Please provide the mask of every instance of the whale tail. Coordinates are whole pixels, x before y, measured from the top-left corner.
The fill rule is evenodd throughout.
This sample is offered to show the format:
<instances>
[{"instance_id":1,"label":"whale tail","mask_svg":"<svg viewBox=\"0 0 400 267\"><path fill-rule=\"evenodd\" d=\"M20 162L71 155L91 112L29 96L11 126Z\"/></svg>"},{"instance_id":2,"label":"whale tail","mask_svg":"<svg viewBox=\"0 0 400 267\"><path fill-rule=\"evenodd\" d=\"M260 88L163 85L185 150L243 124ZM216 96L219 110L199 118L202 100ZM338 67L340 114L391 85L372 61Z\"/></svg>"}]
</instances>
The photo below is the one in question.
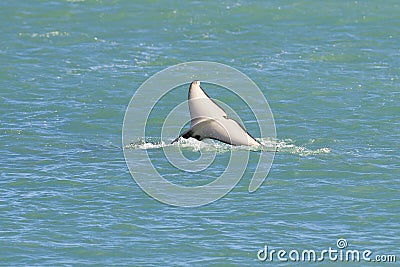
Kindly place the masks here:
<instances>
[{"instance_id":1,"label":"whale tail","mask_svg":"<svg viewBox=\"0 0 400 267\"><path fill-rule=\"evenodd\" d=\"M191 118L191 124L190 129L186 131L176 138L172 143L178 141L180 137L187 139L191 137L200 141L204 139L214 139L228 144L235 145L257 146L262 145L244 129L244 127L234 120L229 118L224 110L213 101L203 90L200 86L200 81L193 81L190 86L188 96L189 107Z\"/></svg>"}]
</instances>

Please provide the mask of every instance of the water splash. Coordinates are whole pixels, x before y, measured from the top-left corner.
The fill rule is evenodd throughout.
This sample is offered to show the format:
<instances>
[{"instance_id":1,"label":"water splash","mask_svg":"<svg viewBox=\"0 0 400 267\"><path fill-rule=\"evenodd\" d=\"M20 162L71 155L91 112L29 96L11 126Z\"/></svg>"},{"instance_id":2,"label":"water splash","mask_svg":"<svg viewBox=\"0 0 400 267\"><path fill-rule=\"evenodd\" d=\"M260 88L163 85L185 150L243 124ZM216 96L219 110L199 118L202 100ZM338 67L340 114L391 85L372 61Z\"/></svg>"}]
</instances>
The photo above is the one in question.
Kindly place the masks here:
<instances>
[{"instance_id":1,"label":"water splash","mask_svg":"<svg viewBox=\"0 0 400 267\"><path fill-rule=\"evenodd\" d=\"M278 140L276 144L277 150L277 151L287 153L303 156L308 156L322 154L327 154L331 152L329 147L327 147L315 149L311 149L304 146L302 146L296 145L294 141L290 139L286 139L282 140Z\"/></svg>"},{"instance_id":2,"label":"water splash","mask_svg":"<svg viewBox=\"0 0 400 267\"><path fill-rule=\"evenodd\" d=\"M138 138L138 140L129 144L124 147L126 149L140 149L144 150L151 149L155 149L165 147L169 145L164 142L165 141L146 140L143 138Z\"/></svg>"},{"instance_id":3,"label":"water splash","mask_svg":"<svg viewBox=\"0 0 400 267\"><path fill-rule=\"evenodd\" d=\"M328 154L332 151L327 147L315 149L311 149L300 145L296 145L294 141L290 139L278 140L274 140L267 138L261 138L257 140L262 144L258 147L246 146L235 146L212 140L207 140L199 141L193 138L185 139L181 138L176 142L172 144L169 142L165 142L161 140L140 138L126 146L125 149L157 149L167 147L178 147L196 152L199 151L214 151L218 153L222 153L230 151L248 150L255 151L270 151L268 152L276 151L276 152L293 154L301 156L308 156L322 154Z\"/></svg>"}]
</instances>

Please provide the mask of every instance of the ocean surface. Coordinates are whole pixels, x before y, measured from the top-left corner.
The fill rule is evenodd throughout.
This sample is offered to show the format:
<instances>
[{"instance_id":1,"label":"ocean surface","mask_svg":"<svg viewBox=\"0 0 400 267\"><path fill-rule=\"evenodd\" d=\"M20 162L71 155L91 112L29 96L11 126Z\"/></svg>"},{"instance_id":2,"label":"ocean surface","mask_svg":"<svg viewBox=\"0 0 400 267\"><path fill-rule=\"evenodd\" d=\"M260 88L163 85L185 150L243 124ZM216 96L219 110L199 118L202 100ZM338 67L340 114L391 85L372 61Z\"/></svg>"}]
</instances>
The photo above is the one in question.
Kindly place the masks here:
<instances>
[{"instance_id":1,"label":"ocean surface","mask_svg":"<svg viewBox=\"0 0 400 267\"><path fill-rule=\"evenodd\" d=\"M400 254L400 1L332 1L117 1L62 0L56 1L6 1L0 1L0 266L284 266L391 266L395 263L355 261L342 262L327 259L318 263L289 260L281 263L276 257L262 262L256 257L263 248L291 251L338 249L337 241L345 239L348 249L373 252L371 259L378 255L395 255L398 265ZM267 178L257 191L249 194L250 173L245 174L237 186L224 197L208 205L193 208L175 207L160 202L145 194L132 177L125 162L121 135L125 111L135 91L151 76L175 64L198 60L218 62L236 68L254 81L267 99L275 119L277 152ZM196 158L199 150L214 150L219 158L238 152L230 146L211 142L202 146L190 139L185 146L174 145L186 156ZM165 159L160 153L170 140L141 138L129 149L157 154L153 161ZM216 160L212 170L202 178L190 173L181 173L173 182L189 185L211 182L214 173L224 169L225 160ZM221 101L228 101L234 110L240 110L242 103L233 101L221 91L214 90L208 94ZM159 123L164 114L161 108L152 113L153 121ZM158 171L174 175L174 169L165 166ZM250 132L257 132L254 124L248 123L245 128ZM188 84L177 95L183 99L187 93Z\"/></svg>"}]
</instances>

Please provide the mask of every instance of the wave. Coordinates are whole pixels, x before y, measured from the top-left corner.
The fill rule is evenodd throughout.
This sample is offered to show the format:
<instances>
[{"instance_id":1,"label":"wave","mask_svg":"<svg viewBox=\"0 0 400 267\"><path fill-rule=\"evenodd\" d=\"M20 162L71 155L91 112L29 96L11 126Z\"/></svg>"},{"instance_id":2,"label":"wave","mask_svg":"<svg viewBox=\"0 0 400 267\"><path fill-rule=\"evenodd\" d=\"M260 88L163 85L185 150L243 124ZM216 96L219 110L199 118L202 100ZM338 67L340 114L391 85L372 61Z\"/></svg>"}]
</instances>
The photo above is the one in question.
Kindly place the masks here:
<instances>
[{"instance_id":1,"label":"wave","mask_svg":"<svg viewBox=\"0 0 400 267\"><path fill-rule=\"evenodd\" d=\"M173 140L167 142L153 138L148 139L140 138L124 147L126 149L140 149L144 150L153 149L158 149L168 147L179 147L183 149L187 149L195 152L200 151L214 151L218 153L222 153L230 151L245 150L254 151L277 152L293 154L303 156L307 156L321 154L327 154L331 152L330 148L327 147L315 149L311 149L300 145L296 145L294 141L290 139L278 140L272 140L268 138L261 138L257 139L262 145L258 147L246 146L235 146L208 139L201 141L192 138L186 139L181 138L173 144L169 143Z\"/></svg>"},{"instance_id":2,"label":"wave","mask_svg":"<svg viewBox=\"0 0 400 267\"><path fill-rule=\"evenodd\" d=\"M59 37L66 37L70 36L70 34L69 32L61 31L49 31L51 32L39 33L19 33L18 35L22 37L40 38L44 38Z\"/></svg>"}]
</instances>

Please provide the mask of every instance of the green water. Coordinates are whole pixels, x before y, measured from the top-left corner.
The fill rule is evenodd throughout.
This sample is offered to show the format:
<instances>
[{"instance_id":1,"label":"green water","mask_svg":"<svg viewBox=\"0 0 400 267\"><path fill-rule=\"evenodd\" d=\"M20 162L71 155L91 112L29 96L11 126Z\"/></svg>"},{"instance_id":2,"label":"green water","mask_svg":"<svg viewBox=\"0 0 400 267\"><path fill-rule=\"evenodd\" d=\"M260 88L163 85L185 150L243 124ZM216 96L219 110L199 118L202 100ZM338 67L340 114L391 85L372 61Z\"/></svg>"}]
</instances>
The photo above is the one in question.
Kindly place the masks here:
<instances>
[{"instance_id":1,"label":"green water","mask_svg":"<svg viewBox=\"0 0 400 267\"><path fill-rule=\"evenodd\" d=\"M346 238L350 249L372 250L374 255L395 254L400 261L399 139L400 135L400 4L396 1L226 1L186 2L164 1L0 1L1 34L0 39L0 168L0 265L9 266L99 265L137 266L251 266L278 263L258 262L257 251L267 245L272 249L335 249L338 238ZM151 198L138 187L127 169L121 145L122 124L125 110L136 89L150 76L172 65L193 60L215 61L235 67L251 78L262 90L270 105L275 119L278 141L281 145L267 179L257 191L250 194L247 189L250 178L245 176L231 193L211 204L197 208L182 208L165 205ZM364 266L365 262L337 263L325 260L321 265ZM189 180L198 177L185 174L177 183L203 183ZM223 93L216 92L212 97L229 101ZM294 263L289 261L281 265L308 265L308 262ZM222 160L217 162L216 170L223 169ZM190 157L194 149L187 148L185 153ZM163 169L170 174L173 170Z\"/></svg>"}]
</instances>

